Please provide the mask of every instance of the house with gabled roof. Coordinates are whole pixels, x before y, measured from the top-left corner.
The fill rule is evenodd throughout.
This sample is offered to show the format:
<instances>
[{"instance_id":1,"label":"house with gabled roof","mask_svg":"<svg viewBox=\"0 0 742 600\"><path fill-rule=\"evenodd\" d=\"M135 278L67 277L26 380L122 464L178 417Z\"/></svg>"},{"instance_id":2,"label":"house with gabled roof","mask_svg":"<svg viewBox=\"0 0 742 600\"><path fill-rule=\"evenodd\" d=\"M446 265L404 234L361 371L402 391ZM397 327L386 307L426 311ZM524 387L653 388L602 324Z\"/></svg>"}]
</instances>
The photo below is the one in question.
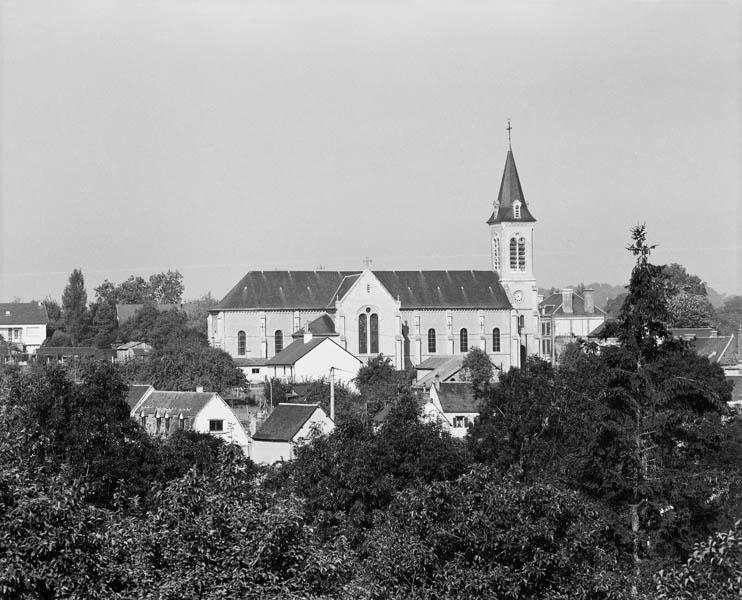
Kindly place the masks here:
<instances>
[{"instance_id":1,"label":"house with gabled roof","mask_svg":"<svg viewBox=\"0 0 742 600\"><path fill-rule=\"evenodd\" d=\"M369 268L353 271L249 271L209 313L207 327L210 344L224 350L237 359L271 359L282 351L291 332L299 332L306 323L324 323L328 337L364 362L382 354L391 358L397 370L417 365L431 357L465 355L473 346L484 350L494 364L504 370L522 364L527 355L539 352L538 297L533 261L535 219L525 198L511 148L507 154L499 191L486 224L489 229L489 247L483 248L483 254L491 257L491 270L378 270Z\"/></svg>"},{"instance_id":2,"label":"house with gabled roof","mask_svg":"<svg viewBox=\"0 0 742 600\"><path fill-rule=\"evenodd\" d=\"M144 385L138 384L133 385L130 385L127 393L126 400L127 404L129 405L130 411L135 411L139 404L154 391L154 386L145 384Z\"/></svg>"},{"instance_id":3,"label":"house with gabled roof","mask_svg":"<svg viewBox=\"0 0 742 600\"><path fill-rule=\"evenodd\" d=\"M25 303L0 303L0 335L7 342L17 348L21 353L34 354L46 339L48 319L46 308L42 303Z\"/></svg>"},{"instance_id":4,"label":"house with gabled roof","mask_svg":"<svg viewBox=\"0 0 742 600\"><path fill-rule=\"evenodd\" d=\"M252 435L251 457L254 462L264 464L273 464L280 461L292 460L296 455L296 448L310 439L313 434L330 434L335 427L334 423L318 404L286 403L280 403Z\"/></svg>"},{"instance_id":5,"label":"house with gabled roof","mask_svg":"<svg viewBox=\"0 0 742 600\"><path fill-rule=\"evenodd\" d=\"M552 294L542 300L539 305L540 343L540 357L554 364L558 362L559 356L570 342L596 335L598 329L606 320L608 314L594 304L593 289L584 289L582 296L570 288L565 288L560 292Z\"/></svg>"},{"instance_id":6,"label":"house with gabled roof","mask_svg":"<svg viewBox=\"0 0 742 600\"><path fill-rule=\"evenodd\" d=\"M269 377L276 377L289 382L297 382L334 377L336 382L342 383L355 390L354 380L362 364L358 358L341 346L330 336L315 337L306 327L302 336L295 338L290 345L265 362L269 370Z\"/></svg>"},{"instance_id":7,"label":"house with gabled roof","mask_svg":"<svg viewBox=\"0 0 742 600\"><path fill-rule=\"evenodd\" d=\"M465 437L468 429L479 415L479 407L478 402L475 398L472 383L450 382L448 383L440 383L430 387L429 394L430 401L445 417L448 429L453 437Z\"/></svg>"},{"instance_id":8,"label":"house with gabled roof","mask_svg":"<svg viewBox=\"0 0 742 600\"><path fill-rule=\"evenodd\" d=\"M236 415L218 393L198 391L193 392L149 390L137 401L131 411L131 415L147 433L157 436L167 436L177 431L192 431L212 435L226 442L238 445L249 456L249 435ZM130 390L130 394L136 394L140 389L134 391Z\"/></svg>"}]
</instances>

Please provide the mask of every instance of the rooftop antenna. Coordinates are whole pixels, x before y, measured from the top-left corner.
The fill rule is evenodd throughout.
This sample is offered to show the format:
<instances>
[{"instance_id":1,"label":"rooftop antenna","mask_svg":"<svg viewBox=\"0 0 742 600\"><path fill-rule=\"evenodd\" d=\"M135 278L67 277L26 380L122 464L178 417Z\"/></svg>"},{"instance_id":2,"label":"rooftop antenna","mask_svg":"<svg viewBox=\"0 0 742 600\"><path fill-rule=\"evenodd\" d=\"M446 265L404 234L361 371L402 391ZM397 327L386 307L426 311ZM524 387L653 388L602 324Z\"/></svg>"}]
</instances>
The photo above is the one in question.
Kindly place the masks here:
<instances>
[{"instance_id":1,"label":"rooftop antenna","mask_svg":"<svg viewBox=\"0 0 742 600\"><path fill-rule=\"evenodd\" d=\"M512 131L511 121L509 117L508 119L508 124L506 129L508 133L508 139L509 149L512 150L511 143L511 129Z\"/></svg>"}]
</instances>

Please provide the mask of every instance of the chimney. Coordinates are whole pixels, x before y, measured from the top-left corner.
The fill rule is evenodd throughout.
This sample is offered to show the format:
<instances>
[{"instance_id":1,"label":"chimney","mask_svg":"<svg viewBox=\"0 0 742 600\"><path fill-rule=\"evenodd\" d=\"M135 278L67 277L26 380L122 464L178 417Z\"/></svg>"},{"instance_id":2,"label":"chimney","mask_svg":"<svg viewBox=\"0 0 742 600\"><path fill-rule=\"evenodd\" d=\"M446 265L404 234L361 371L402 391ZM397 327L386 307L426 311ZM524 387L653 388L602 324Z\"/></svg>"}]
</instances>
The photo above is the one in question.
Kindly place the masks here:
<instances>
[{"instance_id":1,"label":"chimney","mask_svg":"<svg viewBox=\"0 0 742 600\"><path fill-rule=\"evenodd\" d=\"M306 344L310 341L312 340L312 334L310 330L309 323L308 319L307 321L304 330L303 339L303 343Z\"/></svg>"},{"instance_id":2,"label":"chimney","mask_svg":"<svg viewBox=\"0 0 742 600\"><path fill-rule=\"evenodd\" d=\"M199 393L203 393L204 391L204 387L202 386L197 386L196 388L196 392Z\"/></svg>"},{"instance_id":3,"label":"chimney","mask_svg":"<svg viewBox=\"0 0 742 600\"><path fill-rule=\"evenodd\" d=\"M435 386L436 390L439 390L440 386L440 377L438 373L435 374L433 384Z\"/></svg>"},{"instance_id":4,"label":"chimney","mask_svg":"<svg viewBox=\"0 0 742 600\"><path fill-rule=\"evenodd\" d=\"M570 288L564 288L562 291L562 309L565 314L573 314L573 305L572 300L573 290Z\"/></svg>"},{"instance_id":5,"label":"chimney","mask_svg":"<svg viewBox=\"0 0 742 600\"><path fill-rule=\"evenodd\" d=\"M594 299L594 290L590 288L586 288L583 292L585 312L588 314L592 314L595 312Z\"/></svg>"}]
</instances>

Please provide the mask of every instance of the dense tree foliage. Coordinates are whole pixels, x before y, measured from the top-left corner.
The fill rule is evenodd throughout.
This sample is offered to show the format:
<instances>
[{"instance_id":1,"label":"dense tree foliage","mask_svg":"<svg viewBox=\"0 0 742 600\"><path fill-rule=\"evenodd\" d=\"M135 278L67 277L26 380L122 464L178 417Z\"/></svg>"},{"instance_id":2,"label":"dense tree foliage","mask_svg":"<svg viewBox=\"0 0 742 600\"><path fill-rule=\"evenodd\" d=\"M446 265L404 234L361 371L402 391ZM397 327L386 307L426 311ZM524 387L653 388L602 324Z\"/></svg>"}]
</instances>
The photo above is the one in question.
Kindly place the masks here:
<instances>
[{"instance_id":1,"label":"dense tree foliage","mask_svg":"<svg viewBox=\"0 0 742 600\"><path fill-rule=\"evenodd\" d=\"M123 368L126 379L132 383L152 384L156 389L167 390L193 391L198 387L203 387L205 391L224 393L230 389L243 387L247 384L243 372L235 366L231 356L222 350L207 345L196 340L185 338L176 338L140 359L128 361Z\"/></svg>"},{"instance_id":2,"label":"dense tree foliage","mask_svg":"<svg viewBox=\"0 0 742 600\"><path fill-rule=\"evenodd\" d=\"M70 336L73 344L77 344L84 338L88 324L87 293L85 288L84 277L81 270L75 268L70 276L62 297L62 317L66 333Z\"/></svg>"},{"instance_id":3,"label":"dense tree foliage","mask_svg":"<svg viewBox=\"0 0 742 600\"><path fill-rule=\"evenodd\" d=\"M475 392L475 396L480 397L487 392L494 376L494 367L485 351L477 347L473 347L466 355L462 364L465 380L471 382Z\"/></svg>"}]
</instances>

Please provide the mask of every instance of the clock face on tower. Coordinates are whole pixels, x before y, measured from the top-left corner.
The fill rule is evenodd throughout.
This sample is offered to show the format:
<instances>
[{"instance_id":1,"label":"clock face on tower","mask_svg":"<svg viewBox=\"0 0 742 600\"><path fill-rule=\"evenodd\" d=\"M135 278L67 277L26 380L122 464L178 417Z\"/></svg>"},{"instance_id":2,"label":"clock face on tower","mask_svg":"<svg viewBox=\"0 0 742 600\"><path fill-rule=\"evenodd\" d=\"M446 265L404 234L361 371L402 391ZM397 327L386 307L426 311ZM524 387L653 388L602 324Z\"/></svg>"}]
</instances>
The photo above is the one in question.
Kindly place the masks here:
<instances>
[{"instance_id":1,"label":"clock face on tower","mask_svg":"<svg viewBox=\"0 0 742 600\"><path fill-rule=\"evenodd\" d=\"M524 296L522 291L520 290L516 290L513 296L515 301L519 303L523 301Z\"/></svg>"}]
</instances>

